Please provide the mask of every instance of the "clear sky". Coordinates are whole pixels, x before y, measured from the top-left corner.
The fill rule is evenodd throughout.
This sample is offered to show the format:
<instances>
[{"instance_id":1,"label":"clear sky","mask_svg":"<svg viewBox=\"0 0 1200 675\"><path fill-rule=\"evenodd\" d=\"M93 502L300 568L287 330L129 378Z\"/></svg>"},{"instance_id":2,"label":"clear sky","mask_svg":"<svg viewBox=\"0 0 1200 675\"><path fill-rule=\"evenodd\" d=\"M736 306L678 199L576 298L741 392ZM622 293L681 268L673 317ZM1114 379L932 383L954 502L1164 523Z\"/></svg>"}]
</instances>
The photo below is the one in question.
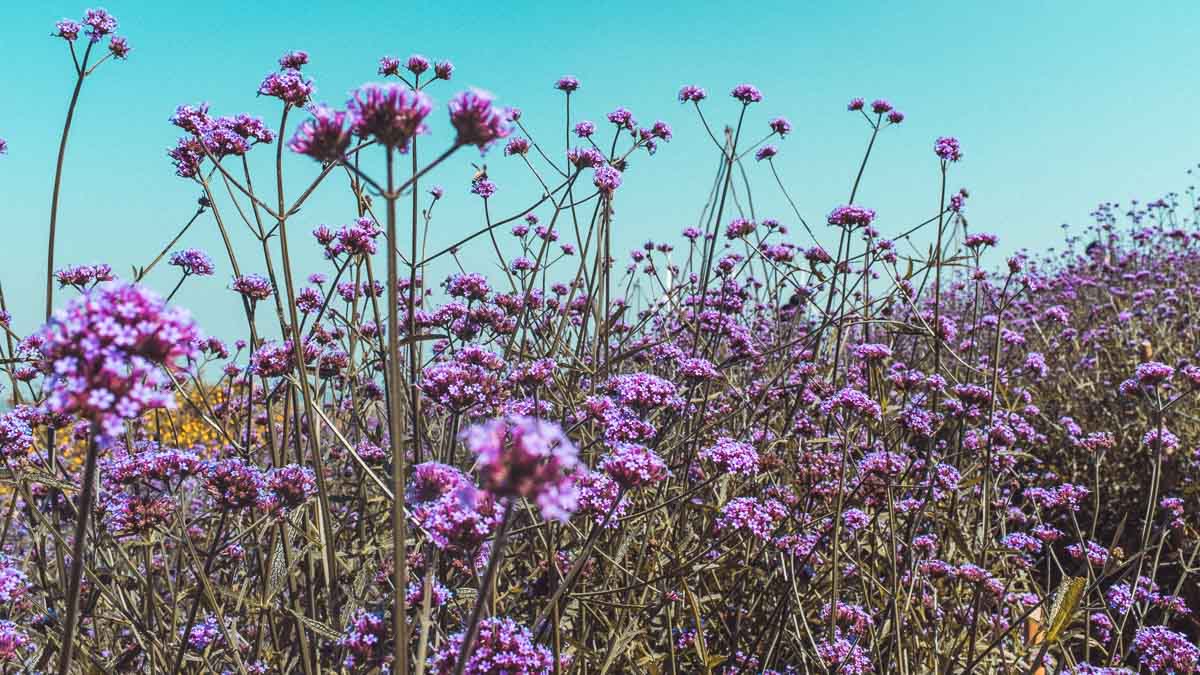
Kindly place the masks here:
<instances>
[{"instance_id":1,"label":"clear sky","mask_svg":"<svg viewBox=\"0 0 1200 675\"><path fill-rule=\"evenodd\" d=\"M877 209L885 236L927 216L937 207L937 165L930 146L939 134L960 137L966 158L954 168L951 187L968 186L971 229L999 233L1003 251L1057 245L1063 222L1082 223L1098 201L1153 198L1188 185L1184 171L1200 158L1194 119L1200 103L1194 68L1200 61L1200 3L1190 0L1143 3L1117 2L747 2L461 3L210 1L198 4L120 0L107 3L134 49L127 62L104 65L85 85L66 161L57 264L108 262L121 274L151 258L191 213L199 189L174 175L164 151L179 134L166 120L177 104L208 101L218 115L249 111L277 125L278 102L254 96L258 83L285 49L309 50L319 100L341 105L349 89L374 79L379 56L418 53L456 63L454 81L429 90L438 105L428 149L445 141L444 101L468 84L493 91L504 104L520 106L539 141L562 150L562 96L550 87L559 75L574 74L583 84L572 103L580 116L597 121L618 104L630 108L644 124L662 118L673 125L676 137L651 160L638 156L617 199L616 241L620 252L648 239L672 238L698 214L716 159L693 111L675 100L679 85L693 83L710 90L705 113L717 124L735 118L737 106L726 94L735 83L752 82L766 94L749 119L754 136L774 114L787 116L795 128L775 161L810 223L844 200L867 138L864 122L844 110L850 97L889 98L908 118L882 137L857 201ZM39 1L9 3L0 37L6 62L0 69L0 134L11 146L0 162L0 277L18 330L30 330L40 320L46 232L55 152L73 77L66 46L49 35L56 19L80 17L85 4ZM186 285L178 297L212 334L237 338L241 323L229 308L229 273L212 220L205 218L180 243L207 249L219 263L217 277ZM466 192L476 154L468 150L431 177L448 191L434 221L433 246L474 230L481 222L480 200ZM353 218L352 203L338 190L320 194L293 225L301 273L322 265L308 232L318 223L341 224ZM519 160L502 157L497 147L486 160L499 189L492 212L507 216L535 198ZM794 221L764 165L750 167L759 214ZM294 193L314 167L298 156L288 163ZM148 281L165 293L174 285L175 272L163 266ZM466 251L466 260L484 265L483 248ZM238 234L243 251L254 242Z\"/></svg>"}]
</instances>

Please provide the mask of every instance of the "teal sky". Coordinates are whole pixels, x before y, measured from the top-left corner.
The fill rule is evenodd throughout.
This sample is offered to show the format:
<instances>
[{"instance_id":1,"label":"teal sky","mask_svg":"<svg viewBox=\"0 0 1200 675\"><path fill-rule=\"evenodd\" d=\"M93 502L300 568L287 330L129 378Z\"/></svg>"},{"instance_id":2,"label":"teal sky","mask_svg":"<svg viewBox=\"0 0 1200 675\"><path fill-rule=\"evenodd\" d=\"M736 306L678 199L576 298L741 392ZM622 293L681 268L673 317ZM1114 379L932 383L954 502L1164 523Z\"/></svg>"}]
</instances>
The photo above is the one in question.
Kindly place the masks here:
<instances>
[{"instance_id":1,"label":"teal sky","mask_svg":"<svg viewBox=\"0 0 1200 675\"><path fill-rule=\"evenodd\" d=\"M768 118L784 114L794 125L775 162L810 223L845 200L870 130L843 106L853 96L888 98L908 115L904 124L883 134L857 200L878 210L885 237L929 216L936 208L938 167L930 146L939 134L960 137L966 158L952 170L951 187L968 186L971 229L999 233L1003 251L1058 245L1063 222L1082 224L1098 201L1153 198L1188 185L1184 171L1200 159L1194 120L1200 104L1194 65L1200 62L1200 2L829 3L765 2L446 3L144 2L107 2L134 50L127 62L106 64L85 85L66 161L57 265L108 261L120 274L149 261L191 214L198 187L174 176L164 151L179 134L166 121L177 104L208 101L216 114L249 112L277 126L278 102L254 96L258 83L285 49L307 49L319 100L341 105L350 89L374 79L379 56L418 53L456 63L454 80L428 90L438 105L423 152L441 147L447 137L444 103L465 85L489 89L505 104L520 106L538 142L562 152L562 96L550 87L559 75L574 74L583 84L572 103L579 116L599 122L618 104L630 108L643 124L662 118L674 126L675 139L650 160L639 154L617 196L616 251L624 251L648 239L672 239L699 214L716 156L693 111L675 102L679 85L693 83L709 89L706 113L714 124L734 120L738 108L726 93L738 82L755 83L766 95L749 116L750 137L765 131ZM17 2L5 10L0 136L8 140L9 154L0 159L0 278L18 331L33 329L40 318L49 199L57 141L74 77L66 46L48 36L56 19L80 17L86 4ZM180 244L207 249L218 263L217 277L187 283L176 299L193 310L207 332L231 339L244 332L226 288L230 273L211 218L204 218ZM463 151L431 177L448 192L434 219L431 249L480 227L480 200L467 192L475 151ZM299 273L324 269L309 232L317 223L342 224L355 215L340 183L327 187L291 224ZM495 149L486 160L499 189L492 213L507 216L535 199L524 165ZM749 166L759 215L794 221L765 165ZM291 158L287 170L293 195L315 168L306 158ZM162 266L148 281L165 293L175 284L175 270ZM487 247L466 250L467 264L488 270ZM266 149L259 149L257 184L268 184ZM249 261L253 242L240 227L238 244Z\"/></svg>"}]
</instances>

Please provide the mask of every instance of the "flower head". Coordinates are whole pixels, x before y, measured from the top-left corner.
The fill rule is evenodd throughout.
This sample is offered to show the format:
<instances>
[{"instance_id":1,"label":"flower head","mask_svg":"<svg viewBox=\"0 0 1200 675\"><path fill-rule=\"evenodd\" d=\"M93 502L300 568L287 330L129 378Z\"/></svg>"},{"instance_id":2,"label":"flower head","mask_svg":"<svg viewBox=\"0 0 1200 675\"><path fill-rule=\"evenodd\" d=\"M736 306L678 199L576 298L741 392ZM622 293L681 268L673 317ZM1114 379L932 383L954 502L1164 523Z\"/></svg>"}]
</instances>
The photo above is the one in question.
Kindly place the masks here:
<instances>
[{"instance_id":1,"label":"flower head","mask_svg":"<svg viewBox=\"0 0 1200 675\"><path fill-rule=\"evenodd\" d=\"M934 148L935 154L944 161L949 162L956 162L960 160L962 156L959 141L953 137L940 137L935 141Z\"/></svg>"},{"instance_id":2,"label":"flower head","mask_svg":"<svg viewBox=\"0 0 1200 675\"><path fill-rule=\"evenodd\" d=\"M746 105L762 101L762 93L754 86L750 84L739 84L731 92L731 96Z\"/></svg>"},{"instance_id":3,"label":"flower head","mask_svg":"<svg viewBox=\"0 0 1200 675\"><path fill-rule=\"evenodd\" d=\"M175 400L163 371L181 368L180 360L195 357L199 332L186 311L166 307L156 295L139 286L114 282L99 286L67 303L40 332L43 371L48 375L49 395L45 404L50 413L79 415L98 422L105 436L118 436L125 420L135 418L147 410L174 407Z\"/></svg>"},{"instance_id":4,"label":"flower head","mask_svg":"<svg viewBox=\"0 0 1200 675\"><path fill-rule=\"evenodd\" d=\"M54 36L59 37L71 42L76 40L82 27L79 23L68 19L64 19L57 22L55 26L56 30Z\"/></svg>"},{"instance_id":5,"label":"flower head","mask_svg":"<svg viewBox=\"0 0 1200 675\"><path fill-rule=\"evenodd\" d=\"M573 76L564 76L557 80L554 86L555 88L568 94L577 90L580 85L579 81Z\"/></svg>"},{"instance_id":6,"label":"flower head","mask_svg":"<svg viewBox=\"0 0 1200 675\"><path fill-rule=\"evenodd\" d=\"M175 252L169 257L168 265L180 267L185 275L210 276L214 273L214 267L212 259L200 249L191 248Z\"/></svg>"},{"instance_id":7,"label":"flower head","mask_svg":"<svg viewBox=\"0 0 1200 675\"><path fill-rule=\"evenodd\" d=\"M278 61L281 69L286 69L300 70L302 66L309 63L309 57L308 53L302 50L296 50L285 53Z\"/></svg>"},{"instance_id":8,"label":"flower head","mask_svg":"<svg viewBox=\"0 0 1200 675\"><path fill-rule=\"evenodd\" d=\"M407 58L405 65L406 69L415 75L419 75L427 71L430 66L429 60L425 57L418 54L414 54Z\"/></svg>"},{"instance_id":9,"label":"flower head","mask_svg":"<svg viewBox=\"0 0 1200 675\"><path fill-rule=\"evenodd\" d=\"M313 81L304 79L299 70L293 69L287 69L279 72L273 72L267 75L259 86L258 94L277 98L289 105L296 107L302 107L308 102L314 91Z\"/></svg>"},{"instance_id":10,"label":"flower head","mask_svg":"<svg viewBox=\"0 0 1200 675\"><path fill-rule=\"evenodd\" d=\"M322 162L334 162L344 154L350 142L350 134L346 124L347 114L324 106L315 106L311 109L312 117L301 123L288 145L291 150Z\"/></svg>"},{"instance_id":11,"label":"flower head","mask_svg":"<svg viewBox=\"0 0 1200 675\"><path fill-rule=\"evenodd\" d=\"M692 85L685 85L679 90L678 99L683 103L690 102L698 103L707 97L706 91L700 87Z\"/></svg>"},{"instance_id":12,"label":"flower head","mask_svg":"<svg viewBox=\"0 0 1200 675\"><path fill-rule=\"evenodd\" d=\"M360 137L372 137L385 146L406 152L413 137L427 130L424 120L432 110L432 103L425 94L402 85L393 83L381 84L365 84L354 92L348 106L351 122L351 130Z\"/></svg>"},{"instance_id":13,"label":"flower head","mask_svg":"<svg viewBox=\"0 0 1200 675\"><path fill-rule=\"evenodd\" d=\"M92 42L97 42L104 37L116 30L118 24L116 18L111 16L105 9L87 9L82 23L87 27L87 34Z\"/></svg>"},{"instance_id":14,"label":"flower head","mask_svg":"<svg viewBox=\"0 0 1200 675\"><path fill-rule=\"evenodd\" d=\"M462 436L464 442L477 458L476 463L485 489L500 497L524 497L536 500L544 517L565 520L576 509L577 493L573 483L579 464L576 449L558 425L528 417L510 416L468 428Z\"/></svg>"},{"instance_id":15,"label":"flower head","mask_svg":"<svg viewBox=\"0 0 1200 675\"><path fill-rule=\"evenodd\" d=\"M451 122L457 133L456 142L462 145L474 145L484 152L497 140L507 137L512 132L506 111L495 106L491 94L477 89L471 89L460 93L451 100L449 107Z\"/></svg>"},{"instance_id":16,"label":"flower head","mask_svg":"<svg viewBox=\"0 0 1200 675\"><path fill-rule=\"evenodd\" d=\"M621 172L606 163L594 169L593 183L602 194L610 195L620 186L622 178Z\"/></svg>"},{"instance_id":17,"label":"flower head","mask_svg":"<svg viewBox=\"0 0 1200 675\"><path fill-rule=\"evenodd\" d=\"M867 227L872 223L876 216L875 211L871 209L852 205L843 205L834 209L829 215L827 219L828 224L833 225L839 225L845 227Z\"/></svg>"},{"instance_id":18,"label":"flower head","mask_svg":"<svg viewBox=\"0 0 1200 675\"><path fill-rule=\"evenodd\" d=\"M109 42L108 49L114 58L124 60L128 55L131 50L125 37L113 36Z\"/></svg>"}]
</instances>

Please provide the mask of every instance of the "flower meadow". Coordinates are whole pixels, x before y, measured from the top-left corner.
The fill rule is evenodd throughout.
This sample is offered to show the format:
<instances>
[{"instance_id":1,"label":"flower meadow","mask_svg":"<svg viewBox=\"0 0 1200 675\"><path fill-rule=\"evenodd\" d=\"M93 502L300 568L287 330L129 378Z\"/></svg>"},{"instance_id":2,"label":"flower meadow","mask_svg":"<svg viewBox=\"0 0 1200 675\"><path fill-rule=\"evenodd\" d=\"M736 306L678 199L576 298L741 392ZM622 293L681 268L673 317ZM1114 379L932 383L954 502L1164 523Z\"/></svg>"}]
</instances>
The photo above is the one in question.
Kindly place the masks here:
<instances>
[{"instance_id":1,"label":"flower meadow","mask_svg":"<svg viewBox=\"0 0 1200 675\"><path fill-rule=\"evenodd\" d=\"M7 405L0 417L0 672L116 673L824 673L1199 673L1200 459L1200 225L1195 191L1095 209L1091 224L1050 250L997 257L998 236L969 225L970 192L955 181L971 151L951 135L929 139L929 154L910 158L928 177L930 213L878 214L858 190L874 149L905 130L905 115L886 99L851 98L840 114L863 131L864 154L846 192L824 204L797 204L773 161L796 129L752 83L680 87L676 120L647 122L621 106L596 121L571 115L587 84L567 75L545 87L564 103L557 133L537 138L519 110L486 91L459 88L451 61L386 56L341 103L314 101L318 52L288 51L244 89L250 113L222 115L193 100L163 118L179 132L162 165L200 194L193 214L152 260L123 276L117 262L60 261L53 255L66 152L81 89L120 77L121 61L139 56L104 9L53 25L75 75L52 186L42 327L21 335L3 310L0 369ZM623 225L622 184L652 179L654 155L684 143L711 154L716 170L674 238L619 252L612 241ZM183 285L209 275L228 280L217 302L246 320L240 335L210 335L171 300ZM467 165L481 156L534 179L527 209L496 214L488 200L506 185L481 166L470 181L439 187L426 175L437 166ZM442 198L476 202L484 227L456 232L457 245L429 250ZM347 210L341 224L312 223L301 208L316 194L339 193ZM218 230L223 250L189 248L189 228ZM175 268L175 286L153 290L141 282L152 268ZM755 193L784 195L787 213L757 212ZM323 265L301 270L288 251L321 250ZM235 250L228 232L247 227L261 246ZM296 181L295 165L319 168L314 180ZM27 151L13 138L0 141L0 155ZM432 128L447 132L447 145L430 148Z\"/></svg>"}]
</instances>

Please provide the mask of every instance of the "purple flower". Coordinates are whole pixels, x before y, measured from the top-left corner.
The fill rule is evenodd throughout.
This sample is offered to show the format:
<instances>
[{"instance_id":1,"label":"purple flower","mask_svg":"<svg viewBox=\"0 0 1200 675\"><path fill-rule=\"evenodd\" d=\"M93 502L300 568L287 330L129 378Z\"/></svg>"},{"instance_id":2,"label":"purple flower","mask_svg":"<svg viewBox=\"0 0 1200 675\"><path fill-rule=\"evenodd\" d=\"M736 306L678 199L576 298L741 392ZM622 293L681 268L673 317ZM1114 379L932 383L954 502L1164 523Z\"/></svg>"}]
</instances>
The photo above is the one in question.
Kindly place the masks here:
<instances>
[{"instance_id":1,"label":"purple flower","mask_svg":"<svg viewBox=\"0 0 1200 675\"><path fill-rule=\"evenodd\" d=\"M477 637L463 671L464 675L490 675L496 673L515 675L530 675L555 672L554 656L548 648L536 643L531 632L511 619L493 616L482 620L479 625ZM459 632L452 635L427 661L431 675L449 675L453 673L465 639L465 632ZM560 662L560 666L564 671L569 663L564 657Z\"/></svg>"},{"instance_id":2,"label":"purple flower","mask_svg":"<svg viewBox=\"0 0 1200 675\"><path fill-rule=\"evenodd\" d=\"M475 145L483 152L497 140L507 137L512 131L505 111L494 106L491 94L477 89L471 89L460 93L451 100L449 107L451 122L457 133L456 142L461 145Z\"/></svg>"},{"instance_id":3,"label":"purple flower","mask_svg":"<svg viewBox=\"0 0 1200 675\"><path fill-rule=\"evenodd\" d=\"M131 50L125 37L113 36L109 42L108 49L114 58L124 60Z\"/></svg>"},{"instance_id":4,"label":"purple flower","mask_svg":"<svg viewBox=\"0 0 1200 675\"><path fill-rule=\"evenodd\" d=\"M214 616L209 615L201 623L192 625L186 632L188 647L197 652L202 652L211 645L219 642L223 639L220 625Z\"/></svg>"},{"instance_id":5,"label":"purple flower","mask_svg":"<svg viewBox=\"0 0 1200 675\"><path fill-rule=\"evenodd\" d=\"M774 133L778 134L781 138L786 136L793 129L790 123L786 118L778 117L769 121L769 126Z\"/></svg>"},{"instance_id":6,"label":"purple flower","mask_svg":"<svg viewBox=\"0 0 1200 675\"><path fill-rule=\"evenodd\" d=\"M67 19L63 19L56 23L54 36L63 38L69 42L75 41L78 37L81 27L80 23Z\"/></svg>"},{"instance_id":7,"label":"purple flower","mask_svg":"<svg viewBox=\"0 0 1200 675\"><path fill-rule=\"evenodd\" d=\"M315 494L317 488L315 475L311 469L297 465L293 464L276 468L269 471L266 478L266 485L278 502L286 508L293 509L303 504Z\"/></svg>"},{"instance_id":8,"label":"purple flower","mask_svg":"<svg viewBox=\"0 0 1200 675\"><path fill-rule=\"evenodd\" d=\"M214 273L214 267L212 259L200 249L191 248L176 252L171 255L168 262L169 265L180 267L185 275L210 276Z\"/></svg>"},{"instance_id":9,"label":"purple flower","mask_svg":"<svg viewBox=\"0 0 1200 675\"><path fill-rule=\"evenodd\" d=\"M851 205L844 205L836 208L831 212L827 219L828 224L846 227L867 227L874 221L876 214L874 210L862 207Z\"/></svg>"},{"instance_id":10,"label":"purple flower","mask_svg":"<svg viewBox=\"0 0 1200 675\"><path fill-rule=\"evenodd\" d=\"M860 98L853 98L847 105L847 111L859 111L863 110L865 104L864 99Z\"/></svg>"},{"instance_id":11,"label":"purple flower","mask_svg":"<svg viewBox=\"0 0 1200 675\"><path fill-rule=\"evenodd\" d=\"M762 94L756 87L750 84L739 84L731 92L731 96L746 105L762 101Z\"/></svg>"},{"instance_id":12,"label":"purple flower","mask_svg":"<svg viewBox=\"0 0 1200 675\"><path fill-rule=\"evenodd\" d=\"M476 180L472 181L471 192L481 197L486 200L495 193L497 188L495 183L486 179L481 178Z\"/></svg>"},{"instance_id":13,"label":"purple flower","mask_svg":"<svg viewBox=\"0 0 1200 675\"><path fill-rule=\"evenodd\" d=\"M554 86L555 88L568 94L577 90L580 85L579 81L573 76L564 76L557 80Z\"/></svg>"},{"instance_id":14,"label":"purple flower","mask_svg":"<svg viewBox=\"0 0 1200 675\"><path fill-rule=\"evenodd\" d=\"M250 357L250 371L261 377L276 377L281 376L289 372L293 365L293 351L291 342L287 341L281 344L273 341L265 341Z\"/></svg>"},{"instance_id":15,"label":"purple flower","mask_svg":"<svg viewBox=\"0 0 1200 675\"><path fill-rule=\"evenodd\" d=\"M92 42L97 42L102 38L112 33L117 27L117 20L105 10L101 9L87 9L82 23L87 27L87 34Z\"/></svg>"},{"instance_id":16,"label":"purple flower","mask_svg":"<svg viewBox=\"0 0 1200 675\"><path fill-rule=\"evenodd\" d=\"M623 128L631 130L635 127L636 121L631 111L623 107L619 107L607 114L607 119L619 128Z\"/></svg>"},{"instance_id":17,"label":"purple flower","mask_svg":"<svg viewBox=\"0 0 1200 675\"><path fill-rule=\"evenodd\" d=\"M883 114L893 110L893 106L887 101L882 99L874 100L871 105L872 111L877 114Z\"/></svg>"},{"instance_id":18,"label":"purple flower","mask_svg":"<svg viewBox=\"0 0 1200 675\"><path fill-rule=\"evenodd\" d=\"M530 150L530 141L524 137L514 136L509 140L504 149L504 155L508 156L517 155L524 155Z\"/></svg>"},{"instance_id":19,"label":"purple flower","mask_svg":"<svg viewBox=\"0 0 1200 675\"><path fill-rule=\"evenodd\" d=\"M235 278L232 284L232 289L252 301L256 301L263 300L271 296L273 292L273 288L269 280L261 275L257 274L250 274Z\"/></svg>"},{"instance_id":20,"label":"purple flower","mask_svg":"<svg viewBox=\"0 0 1200 675\"><path fill-rule=\"evenodd\" d=\"M418 76L428 70L430 66L429 60L425 57L419 54L415 54L408 57L405 64L406 69Z\"/></svg>"},{"instance_id":21,"label":"purple flower","mask_svg":"<svg viewBox=\"0 0 1200 675\"><path fill-rule=\"evenodd\" d=\"M578 138L587 138L592 136L596 129L595 124L589 121L585 120L577 123L574 127L574 132Z\"/></svg>"},{"instance_id":22,"label":"purple flower","mask_svg":"<svg viewBox=\"0 0 1200 675\"><path fill-rule=\"evenodd\" d=\"M729 473L736 473L748 476L757 475L759 468L759 456L753 445L726 437L720 437L714 445L701 451L698 456L703 460L711 462L724 472Z\"/></svg>"},{"instance_id":23,"label":"purple flower","mask_svg":"<svg viewBox=\"0 0 1200 675\"><path fill-rule=\"evenodd\" d=\"M382 76L399 76L400 61L397 57L385 56L379 59L378 74Z\"/></svg>"},{"instance_id":24,"label":"purple flower","mask_svg":"<svg viewBox=\"0 0 1200 675\"><path fill-rule=\"evenodd\" d=\"M530 498L536 501L544 518L565 521L577 508L578 493L574 485L574 473L580 468L576 449L558 425L528 417L511 416L468 428L462 435L463 442L474 454L484 488L497 496Z\"/></svg>"},{"instance_id":25,"label":"purple flower","mask_svg":"<svg viewBox=\"0 0 1200 675\"><path fill-rule=\"evenodd\" d=\"M432 110L432 103L425 94L399 84L377 84L371 83L358 88L347 103L353 133L363 138L371 137L387 147L407 152L411 139L427 130L424 120Z\"/></svg>"},{"instance_id":26,"label":"purple flower","mask_svg":"<svg viewBox=\"0 0 1200 675\"><path fill-rule=\"evenodd\" d=\"M178 369L180 360L196 356L199 333L186 311L166 307L156 295L138 286L115 282L102 285L71 301L56 313L38 334L41 343L42 369L48 376L49 395L44 405L52 414L76 414L100 422L104 436L116 437L122 432L123 420L135 418L147 410L175 407L175 399L161 368Z\"/></svg>"},{"instance_id":27,"label":"purple flower","mask_svg":"<svg viewBox=\"0 0 1200 675\"><path fill-rule=\"evenodd\" d=\"M567 159L575 167L580 169L600 166L605 164L606 161L603 154L595 148L591 147L585 148L572 148L567 151Z\"/></svg>"},{"instance_id":28,"label":"purple flower","mask_svg":"<svg viewBox=\"0 0 1200 675\"><path fill-rule=\"evenodd\" d=\"M1168 629L1164 626L1153 626L1139 629L1134 637L1133 649L1138 655L1140 664L1150 669L1151 673L1180 674L1195 672L1200 664L1200 650L1182 634Z\"/></svg>"},{"instance_id":29,"label":"purple flower","mask_svg":"<svg viewBox=\"0 0 1200 675\"><path fill-rule=\"evenodd\" d=\"M691 102L698 103L707 97L706 91L700 87L692 85L685 85L679 90L678 98L680 102Z\"/></svg>"},{"instance_id":30,"label":"purple flower","mask_svg":"<svg viewBox=\"0 0 1200 675\"><path fill-rule=\"evenodd\" d=\"M905 117L904 113L897 110L893 110L887 114L887 120L892 124L896 125L904 121Z\"/></svg>"},{"instance_id":31,"label":"purple flower","mask_svg":"<svg viewBox=\"0 0 1200 675\"><path fill-rule=\"evenodd\" d=\"M257 505L262 494L266 487L264 477L259 470L249 465L240 458L230 458L211 462L205 471L203 477L205 488L221 509L238 510Z\"/></svg>"},{"instance_id":32,"label":"purple flower","mask_svg":"<svg viewBox=\"0 0 1200 675\"><path fill-rule=\"evenodd\" d=\"M960 160L962 156L959 141L953 137L939 137L935 142L934 146L935 154L945 162L956 162Z\"/></svg>"},{"instance_id":33,"label":"purple flower","mask_svg":"<svg viewBox=\"0 0 1200 675\"><path fill-rule=\"evenodd\" d=\"M593 184L602 193L609 196L621 185L622 175L620 171L607 164L594 168Z\"/></svg>"},{"instance_id":34,"label":"purple flower","mask_svg":"<svg viewBox=\"0 0 1200 675\"><path fill-rule=\"evenodd\" d=\"M347 114L324 106L314 106L311 110L313 116L300 124L288 145L293 152L306 155L324 163L334 162L342 157L350 142L350 133L346 126Z\"/></svg>"},{"instance_id":35,"label":"purple flower","mask_svg":"<svg viewBox=\"0 0 1200 675\"><path fill-rule=\"evenodd\" d=\"M0 662L20 661L28 653L33 651L37 648L32 641L12 620L0 620Z\"/></svg>"},{"instance_id":36,"label":"purple flower","mask_svg":"<svg viewBox=\"0 0 1200 675\"><path fill-rule=\"evenodd\" d=\"M7 154L8 148L8 144L6 140L0 137L0 155Z\"/></svg>"},{"instance_id":37,"label":"purple flower","mask_svg":"<svg viewBox=\"0 0 1200 675\"><path fill-rule=\"evenodd\" d=\"M341 666L347 669L365 672L370 669L382 667L386 669L392 658L393 652L391 645L391 624L381 615L368 612L360 608L352 616L343 634L337 641L337 645L347 651Z\"/></svg>"},{"instance_id":38,"label":"purple flower","mask_svg":"<svg viewBox=\"0 0 1200 675\"><path fill-rule=\"evenodd\" d=\"M617 444L612 451L600 460L598 467L623 488L633 488L659 482L665 479L669 473L667 466L659 455L645 446L633 444Z\"/></svg>"},{"instance_id":39,"label":"purple flower","mask_svg":"<svg viewBox=\"0 0 1200 675\"><path fill-rule=\"evenodd\" d=\"M265 95L277 98L289 105L296 107L302 107L307 103L313 92L314 88L311 80L305 80L299 70L290 69L279 72L272 72L265 77L258 90L258 95Z\"/></svg>"},{"instance_id":40,"label":"purple flower","mask_svg":"<svg viewBox=\"0 0 1200 675\"><path fill-rule=\"evenodd\" d=\"M724 236L728 239L737 239L745 237L753 233L756 228L756 224L752 221L748 219L740 217L736 217L727 225Z\"/></svg>"},{"instance_id":41,"label":"purple flower","mask_svg":"<svg viewBox=\"0 0 1200 675\"><path fill-rule=\"evenodd\" d=\"M449 61L439 61L434 64L435 79L450 80L455 66Z\"/></svg>"},{"instance_id":42,"label":"purple flower","mask_svg":"<svg viewBox=\"0 0 1200 675\"><path fill-rule=\"evenodd\" d=\"M296 50L285 53L278 61L280 68L286 70L290 69L295 70L300 70L302 66L309 63L309 57L308 53L302 50Z\"/></svg>"}]
</instances>

